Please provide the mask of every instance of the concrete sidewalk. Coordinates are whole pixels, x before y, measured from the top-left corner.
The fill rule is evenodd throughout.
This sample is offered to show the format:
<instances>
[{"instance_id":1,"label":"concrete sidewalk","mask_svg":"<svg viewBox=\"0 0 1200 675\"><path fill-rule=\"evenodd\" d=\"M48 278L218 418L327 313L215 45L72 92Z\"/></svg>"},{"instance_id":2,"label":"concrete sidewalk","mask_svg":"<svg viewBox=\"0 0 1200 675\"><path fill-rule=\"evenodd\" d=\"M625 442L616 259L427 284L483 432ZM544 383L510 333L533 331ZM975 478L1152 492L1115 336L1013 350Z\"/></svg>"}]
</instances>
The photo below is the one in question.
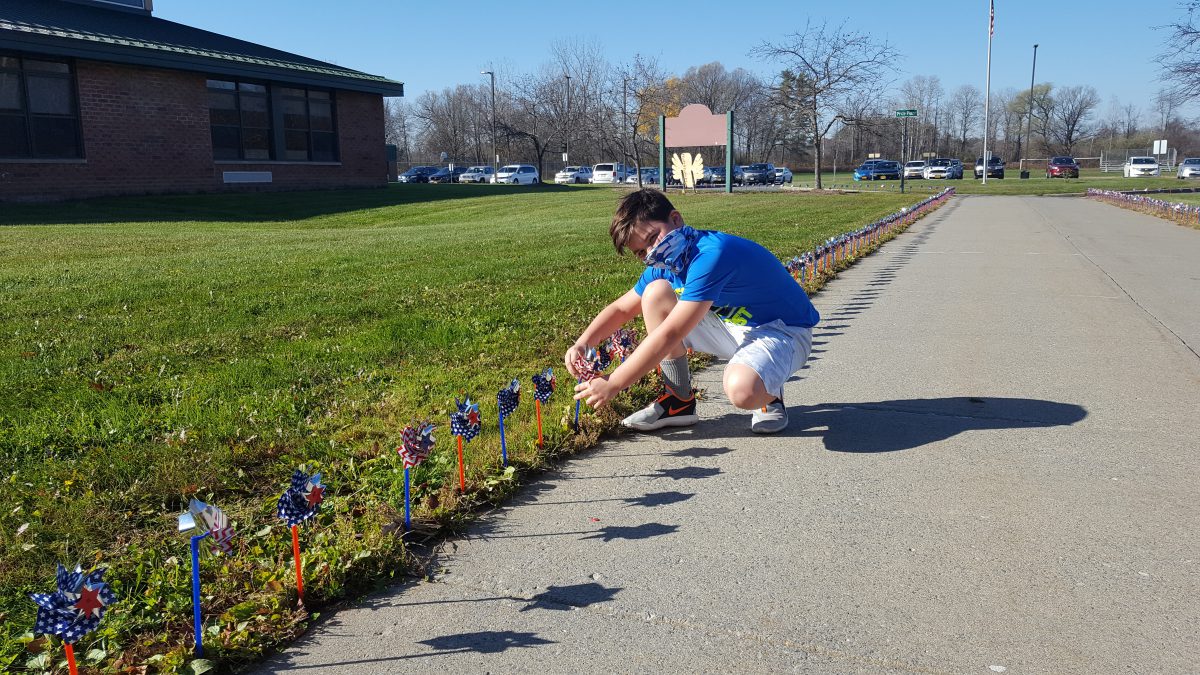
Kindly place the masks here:
<instances>
[{"instance_id":1,"label":"concrete sidewalk","mask_svg":"<svg viewBox=\"0 0 1200 675\"><path fill-rule=\"evenodd\" d=\"M731 408L720 393L720 367L701 374L703 423L690 429L621 437L569 462L446 547L433 582L406 583L337 614L263 666L259 672L782 672L1063 673L1200 671L1200 488L1200 359L1196 355L1200 233L1109 206L1076 199L960 197L840 277L814 299L823 315L810 365L786 387L792 426L778 437L751 436L748 415Z\"/></svg>"}]
</instances>

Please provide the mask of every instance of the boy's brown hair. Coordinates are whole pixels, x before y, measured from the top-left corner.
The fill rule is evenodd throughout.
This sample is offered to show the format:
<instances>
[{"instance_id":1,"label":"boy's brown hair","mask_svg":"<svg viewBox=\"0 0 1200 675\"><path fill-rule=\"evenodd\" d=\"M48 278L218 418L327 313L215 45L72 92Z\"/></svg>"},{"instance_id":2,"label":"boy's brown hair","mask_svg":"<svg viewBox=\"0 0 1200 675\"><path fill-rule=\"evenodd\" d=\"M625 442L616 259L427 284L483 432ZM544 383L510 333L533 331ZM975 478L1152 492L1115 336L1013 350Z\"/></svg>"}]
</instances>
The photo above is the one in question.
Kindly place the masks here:
<instances>
[{"instance_id":1,"label":"boy's brown hair","mask_svg":"<svg viewBox=\"0 0 1200 675\"><path fill-rule=\"evenodd\" d=\"M643 188L629 194L622 198L613 217L610 227L610 235L617 253L622 255L634 227L639 223L651 221L667 221L671 212L676 210L663 192L649 188Z\"/></svg>"}]
</instances>

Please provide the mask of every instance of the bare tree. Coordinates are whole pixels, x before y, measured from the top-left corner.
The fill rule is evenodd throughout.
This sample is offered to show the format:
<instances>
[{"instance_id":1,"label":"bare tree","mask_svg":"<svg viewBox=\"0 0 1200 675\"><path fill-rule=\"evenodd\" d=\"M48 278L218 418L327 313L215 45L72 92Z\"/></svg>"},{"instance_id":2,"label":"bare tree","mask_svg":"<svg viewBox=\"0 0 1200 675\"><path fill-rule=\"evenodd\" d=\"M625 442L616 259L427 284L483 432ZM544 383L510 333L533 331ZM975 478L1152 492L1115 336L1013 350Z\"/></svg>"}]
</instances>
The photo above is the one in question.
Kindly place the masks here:
<instances>
[{"instance_id":1,"label":"bare tree","mask_svg":"<svg viewBox=\"0 0 1200 675\"><path fill-rule=\"evenodd\" d=\"M1174 121L1176 112L1181 105L1180 94L1170 89L1161 89L1155 96L1153 100L1153 109L1159 121L1159 130L1165 134L1167 127Z\"/></svg>"},{"instance_id":2,"label":"bare tree","mask_svg":"<svg viewBox=\"0 0 1200 675\"><path fill-rule=\"evenodd\" d=\"M1056 150L1068 155L1074 154L1074 147L1081 137L1089 134L1087 122L1100 101L1099 95L1092 86L1072 86L1060 88L1055 97L1052 132Z\"/></svg>"},{"instance_id":3,"label":"bare tree","mask_svg":"<svg viewBox=\"0 0 1200 675\"><path fill-rule=\"evenodd\" d=\"M1178 21L1158 28L1168 30L1171 35L1163 43L1169 46L1156 58L1162 69L1160 79L1166 83L1170 93L1180 104L1200 96L1200 28L1197 24L1200 17L1200 0L1188 0L1179 6L1185 10L1185 16Z\"/></svg>"},{"instance_id":4,"label":"bare tree","mask_svg":"<svg viewBox=\"0 0 1200 675\"><path fill-rule=\"evenodd\" d=\"M1125 139L1131 138L1138 133L1141 114L1139 109L1135 104L1131 103L1126 105L1121 109L1122 121L1122 131Z\"/></svg>"},{"instance_id":5,"label":"bare tree","mask_svg":"<svg viewBox=\"0 0 1200 675\"><path fill-rule=\"evenodd\" d=\"M953 120L953 130L956 134L957 150L955 156L962 158L966 150L971 134L975 131L978 120L977 116L983 102L983 96L979 89L972 85L963 85L956 89L952 95L948 107L948 111Z\"/></svg>"},{"instance_id":6,"label":"bare tree","mask_svg":"<svg viewBox=\"0 0 1200 675\"><path fill-rule=\"evenodd\" d=\"M816 187L821 189L822 140L837 121L847 119L844 111L847 99L857 91L882 89L885 77L894 70L893 64L897 59L896 51L889 43L848 29L846 21L832 29L825 22L818 26L808 22L803 30L789 35L779 44L763 43L751 52L760 59L783 63L804 85L805 89L795 91L788 95L786 105L803 110L810 120L814 131Z\"/></svg>"},{"instance_id":7,"label":"bare tree","mask_svg":"<svg viewBox=\"0 0 1200 675\"><path fill-rule=\"evenodd\" d=\"M566 93L567 79L554 64L546 64L535 74L515 77L506 97L506 108L502 116L498 115L497 125L498 131L511 141L529 144L532 158L537 167L539 176L543 175L543 166L546 154L554 141L563 137L565 131Z\"/></svg>"},{"instance_id":8,"label":"bare tree","mask_svg":"<svg viewBox=\"0 0 1200 675\"><path fill-rule=\"evenodd\" d=\"M410 141L412 134L412 118L409 111L407 102L402 99L386 99L385 104L385 143L397 146L398 152L398 161L403 162L411 161L411 152Z\"/></svg>"}]
</instances>

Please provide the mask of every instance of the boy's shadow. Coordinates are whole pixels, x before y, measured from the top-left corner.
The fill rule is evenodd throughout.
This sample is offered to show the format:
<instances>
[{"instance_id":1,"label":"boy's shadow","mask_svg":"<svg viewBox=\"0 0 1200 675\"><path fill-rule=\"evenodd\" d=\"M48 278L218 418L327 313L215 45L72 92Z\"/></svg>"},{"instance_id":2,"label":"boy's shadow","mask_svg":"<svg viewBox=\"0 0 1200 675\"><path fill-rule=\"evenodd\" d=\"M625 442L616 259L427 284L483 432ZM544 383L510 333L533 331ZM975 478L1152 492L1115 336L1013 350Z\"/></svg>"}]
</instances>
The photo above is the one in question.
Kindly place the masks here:
<instances>
[{"instance_id":1,"label":"boy's shadow","mask_svg":"<svg viewBox=\"0 0 1200 675\"><path fill-rule=\"evenodd\" d=\"M1010 398L948 397L944 398L825 404L788 407L790 424L778 437L821 437L826 449L834 452L876 453L912 449L949 438L966 431L1069 426L1087 417L1087 410L1080 405L1033 399ZM707 420L689 430L690 440L706 438L724 438L748 435L749 413L738 412Z\"/></svg>"}]
</instances>

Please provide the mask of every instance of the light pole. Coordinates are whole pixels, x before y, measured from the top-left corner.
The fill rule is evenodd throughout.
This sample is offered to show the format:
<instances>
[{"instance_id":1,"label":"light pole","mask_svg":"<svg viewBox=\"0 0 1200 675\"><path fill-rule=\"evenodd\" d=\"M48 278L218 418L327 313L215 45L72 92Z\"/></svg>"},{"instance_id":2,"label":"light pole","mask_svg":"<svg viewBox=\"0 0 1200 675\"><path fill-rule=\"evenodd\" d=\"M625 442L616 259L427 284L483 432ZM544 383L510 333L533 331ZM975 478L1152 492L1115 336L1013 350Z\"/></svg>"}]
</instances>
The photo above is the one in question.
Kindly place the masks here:
<instances>
[{"instance_id":1,"label":"light pole","mask_svg":"<svg viewBox=\"0 0 1200 675\"><path fill-rule=\"evenodd\" d=\"M1029 108L1028 115L1028 120L1026 138L1026 153L1032 145L1031 131L1033 106L1034 86L1036 70L1036 55L1039 44L1033 44L1033 62L1031 74L1031 82L1029 99L1028 104Z\"/></svg>"},{"instance_id":2,"label":"light pole","mask_svg":"<svg viewBox=\"0 0 1200 675\"><path fill-rule=\"evenodd\" d=\"M623 156L622 159L622 166L625 167L624 163L628 158L629 154L626 147L626 141L625 134L628 130L627 101L627 85L629 78L623 76L623 101L622 116L623 122L622 127L621 144ZM627 166L626 171L627 174Z\"/></svg>"},{"instance_id":3,"label":"light pole","mask_svg":"<svg viewBox=\"0 0 1200 675\"><path fill-rule=\"evenodd\" d=\"M564 141L564 156L563 154L564 169L569 160L569 137L571 129L570 120L570 96L571 92L570 81L571 77L565 74L566 86L566 111L565 120Z\"/></svg>"},{"instance_id":4,"label":"light pole","mask_svg":"<svg viewBox=\"0 0 1200 675\"><path fill-rule=\"evenodd\" d=\"M495 114L495 76L494 71L481 71L481 74L489 75L491 79L491 116L492 138L492 166L493 168L492 179L494 182L498 164L497 144Z\"/></svg>"}]
</instances>

